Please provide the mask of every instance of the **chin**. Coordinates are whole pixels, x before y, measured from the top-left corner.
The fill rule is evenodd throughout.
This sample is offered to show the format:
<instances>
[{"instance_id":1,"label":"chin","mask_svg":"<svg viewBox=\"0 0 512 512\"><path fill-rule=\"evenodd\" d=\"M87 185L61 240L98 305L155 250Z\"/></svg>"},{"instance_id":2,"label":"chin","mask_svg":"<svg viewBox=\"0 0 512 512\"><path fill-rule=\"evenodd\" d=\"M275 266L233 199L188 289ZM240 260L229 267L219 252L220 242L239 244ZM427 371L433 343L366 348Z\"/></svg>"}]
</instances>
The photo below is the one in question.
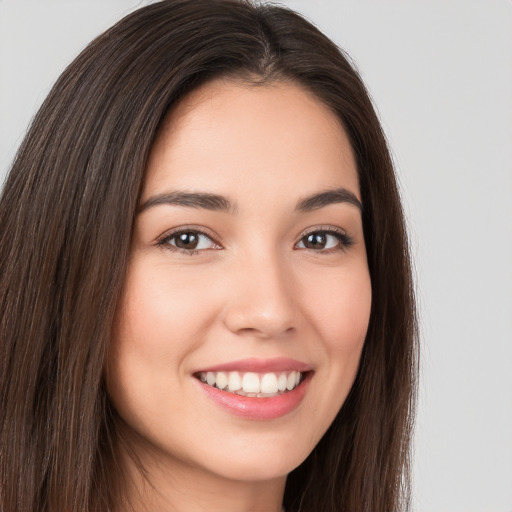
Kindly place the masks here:
<instances>
[{"instance_id":1,"label":"chin","mask_svg":"<svg viewBox=\"0 0 512 512\"><path fill-rule=\"evenodd\" d=\"M296 443L281 446L274 444L267 447L259 443L234 451L227 449L222 458L217 454L212 454L211 470L223 477L231 480L244 481L263 481L284 478L304 461L312 450L309 446L300 450ZM226 453L232 453L235 457L227 457Z\"/></svg>"}]
</instances>

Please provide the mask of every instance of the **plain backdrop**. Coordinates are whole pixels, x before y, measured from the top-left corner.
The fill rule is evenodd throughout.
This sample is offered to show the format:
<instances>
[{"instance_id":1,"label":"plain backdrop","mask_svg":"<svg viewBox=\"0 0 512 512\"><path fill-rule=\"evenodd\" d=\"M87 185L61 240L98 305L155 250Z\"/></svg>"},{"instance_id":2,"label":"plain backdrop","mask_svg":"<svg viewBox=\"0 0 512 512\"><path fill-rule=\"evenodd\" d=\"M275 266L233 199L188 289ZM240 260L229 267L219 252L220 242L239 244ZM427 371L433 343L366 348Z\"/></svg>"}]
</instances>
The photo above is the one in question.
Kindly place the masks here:
<instances>
[{"instance_id":1,"label":"plain backdrop","mask_svg":"<svg viewBox=\"0 0 512 512\"><path fill-rule=\"evenodd\" d=\"M409 223L416 272L422 336L422 375L415 447L415 510L419 512L512 512L512 2L508 0L447 0L437 1L405 0L291 0L282 2L307 16L351 55L370 89L393 151ZM92 38L136 7L151 3L132 0L0 0L0 181L4 177L31 118L61 71Z\"/></svg>"}]
</instances>

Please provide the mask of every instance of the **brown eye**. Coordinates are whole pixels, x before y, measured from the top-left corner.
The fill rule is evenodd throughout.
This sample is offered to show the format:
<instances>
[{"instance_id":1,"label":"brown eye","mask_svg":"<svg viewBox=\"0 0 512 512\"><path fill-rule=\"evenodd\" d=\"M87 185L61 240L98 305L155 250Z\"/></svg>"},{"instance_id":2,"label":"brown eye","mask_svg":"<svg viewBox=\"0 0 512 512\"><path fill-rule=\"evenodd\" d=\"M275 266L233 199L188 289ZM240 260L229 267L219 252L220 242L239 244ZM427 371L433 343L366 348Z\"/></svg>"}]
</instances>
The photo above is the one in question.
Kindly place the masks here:
<instances>
[{"instance_id":1,"label":"brown eye","mask_svg":"<svg viewBox=\"0 0 512 512\"><path fill-rule=\"evenodd\" d=\"M303 238L304 247L308 249L324 249L327 243L327 235L324 233L312 233Z\"/></svg>"},{"instance_id":2,"label":"brown eye","mask_svg":"<svg viewBox=\"0 0 512 512\"><path fill-rule=\"evenodd\" d=\"M158 243L159 246L172 250L176 250L185 253L193 254L199 251L211 249L220 249L221 247L217 244L206 234L199 231L189 230L183 231L175 232L161 239Z\"/></svg>"},{"instance_id":3,"label":"brown eye","mask_svg":"<svg viewBox=\"0 0 512 512\"><path fill-rule=\"evenodd\" d=\"M185 232L174 236L172 240L174 240L174 245L181 249L189 249L193 250L197 248L199 241L199 234L192 232Z\"/></svg>"},{"instance_id":4,"label":"brown eye","mask_svg":"<svg viewBox=\"0 0 512 512\"><path fill-rule=\"evenodd\" d=\"M344 250L351 246L353 242L351 238L346 233L342 232L322 230L312 232L306 235L300 240L296 246L296 248L320 251Z\"/></svg>"}]
</instances>

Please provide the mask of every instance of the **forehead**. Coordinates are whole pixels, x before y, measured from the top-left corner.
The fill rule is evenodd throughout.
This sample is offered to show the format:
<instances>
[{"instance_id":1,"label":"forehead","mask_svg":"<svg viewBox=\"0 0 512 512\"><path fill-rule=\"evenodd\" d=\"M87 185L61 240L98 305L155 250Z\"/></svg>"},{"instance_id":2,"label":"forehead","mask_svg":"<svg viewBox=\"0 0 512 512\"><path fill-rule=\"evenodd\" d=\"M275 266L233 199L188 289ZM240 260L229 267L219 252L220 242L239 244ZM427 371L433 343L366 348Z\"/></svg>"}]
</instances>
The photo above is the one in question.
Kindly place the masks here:
<instances>
[{"instance_id":1,"label":"forehead","mask_svg":"<svg viewBox=\"0 0 512 512\"><path fill-rule=\"evenodd\" d=\"M266 194L278 199L293 198L318 189L345 187L360 197L355 160L349 140L337 116L312 94L295 84L279 82L262 85L243 84L219 80L204 85L187 96L169 113L154 143L148 164L142 199L170 188L213 192L229 196Z\"/></svg>"}]
</instances>

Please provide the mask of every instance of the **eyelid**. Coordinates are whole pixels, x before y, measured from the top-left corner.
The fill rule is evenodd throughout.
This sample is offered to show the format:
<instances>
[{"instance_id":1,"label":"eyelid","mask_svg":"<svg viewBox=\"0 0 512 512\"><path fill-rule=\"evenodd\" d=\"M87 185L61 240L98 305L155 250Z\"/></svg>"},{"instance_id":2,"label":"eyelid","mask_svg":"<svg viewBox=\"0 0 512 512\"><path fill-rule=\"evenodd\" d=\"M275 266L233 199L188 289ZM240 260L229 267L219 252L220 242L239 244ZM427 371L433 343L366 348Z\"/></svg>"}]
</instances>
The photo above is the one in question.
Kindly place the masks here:
<instances>
[{"instance_id":1,"label":"eyelid","mask_svg":"<svg viewBox=\"0 0 512 512\"><path fill-rule=\"evenodd\" d=\"M320 232L333 233L343 235L348 235L346 230L340 227L331 225L319 225L315 226L305 229L299 236L299 240L308 234Z\"/></svg>"}]
</instances>

